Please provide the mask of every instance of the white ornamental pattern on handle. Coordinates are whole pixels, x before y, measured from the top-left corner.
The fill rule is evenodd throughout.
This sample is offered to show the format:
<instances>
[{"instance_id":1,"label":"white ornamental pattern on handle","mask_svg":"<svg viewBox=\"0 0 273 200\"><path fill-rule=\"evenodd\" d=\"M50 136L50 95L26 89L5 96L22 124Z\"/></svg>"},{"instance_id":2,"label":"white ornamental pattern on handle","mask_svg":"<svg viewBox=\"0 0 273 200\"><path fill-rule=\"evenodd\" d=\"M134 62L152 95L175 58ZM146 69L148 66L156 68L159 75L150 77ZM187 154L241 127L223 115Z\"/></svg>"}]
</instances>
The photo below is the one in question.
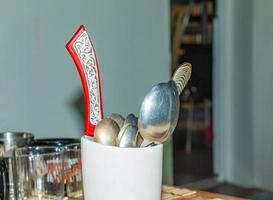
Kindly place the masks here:
<instances>
[{"instance_id":1,"label":"white ornamental pattern on handle","mask_svg":"<svg viewBox=\"0 0 273 200\"><path fill-rule=\"evenodd\" d=\"M81 34L73 44L73 46L80 59L80 61L83 67L83 70L87 79L87 82L89 94L89 100L90 100L89 104L90 106L89 111L90 115L90 119L89 119L92 124L97 124L101 119L102 118L100 110L100 104L99 91L98 84L99 80L98 75L98 68L94 50L88 35L86 31L83 31Z\"/></svg>"}]
</instances>

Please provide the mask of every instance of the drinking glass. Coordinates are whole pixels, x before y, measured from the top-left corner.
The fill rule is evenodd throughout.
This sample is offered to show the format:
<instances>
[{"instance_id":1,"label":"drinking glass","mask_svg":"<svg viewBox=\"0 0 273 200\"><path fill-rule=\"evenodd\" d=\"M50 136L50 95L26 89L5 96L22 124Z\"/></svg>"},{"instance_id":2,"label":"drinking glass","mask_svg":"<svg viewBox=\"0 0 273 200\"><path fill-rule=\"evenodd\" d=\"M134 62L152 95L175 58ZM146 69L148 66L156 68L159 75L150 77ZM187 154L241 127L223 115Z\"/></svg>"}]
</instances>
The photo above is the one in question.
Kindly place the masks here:
<instances>
[{"instance_id":1,"label":"drinking glass","mask_svg":"<svg viewBox=\"0 0 273 200\"><path fill-rule=\"evenodd\" d=\"M9 196L9 190L8 173L8 167L7 160L4 158L0 156L0 198L1 200L5 200L10 199Z\"/></svg>"},{"instance_id":2,"label":"drinking glass","mask_svg":"<svg viewBox=\"0 0 273 200\"><path fill-rule=\"evenodd\" d=\"M64 178L66 189L66 196L71 200L79 200L83 199L82 180L81 162L81 158L80 143L77 143L68 145L65 146L64 155Z\"/></svg>"},{"instance_id":3,"label":"drinking glass","mask_svg":"<svg viewBox=\"0 0 273 200\"><path fill-rule=\"evenodd\" d=\"M17 200L17 196L16 194L17 190L16 185L17 187L17 180L15 163L14 150L17 148L21 148L31 144L34 138L34 134L27 132L1 132L0 135L0 157L4 159L7 164L7 168L8 178L7 182L8 188L9 197L7 198L10 200Z\"/></svg>"},{"instance_id":4,"label":"drinking glass","mask_svg":"<svg viewBox=\"0 0 273 200\"><path fill-rule=\"evenodd\" d=\"M18 178L17 181L17 190L18 200L62 200L64 196L63 166L64 156L64 152L63 148L51 146L36 146L30 147L20 148L15 150L16 166Z\"/></svg>"}]
</instances>

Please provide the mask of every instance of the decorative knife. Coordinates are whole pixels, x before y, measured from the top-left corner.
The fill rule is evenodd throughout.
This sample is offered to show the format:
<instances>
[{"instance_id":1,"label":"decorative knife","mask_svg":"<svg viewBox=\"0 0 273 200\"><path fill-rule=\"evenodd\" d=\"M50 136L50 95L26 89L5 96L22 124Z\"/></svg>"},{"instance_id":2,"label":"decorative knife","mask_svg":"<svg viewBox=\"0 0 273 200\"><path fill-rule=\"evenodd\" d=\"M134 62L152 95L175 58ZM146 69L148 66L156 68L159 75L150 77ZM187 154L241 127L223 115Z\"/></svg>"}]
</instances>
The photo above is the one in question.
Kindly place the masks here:
<instances>
[{"instance_id":1,"label":"decorative knife","mask_svg":"<svg viewBox=\"0 0 273 200\"><path fill-rule=\"evenodd\" d=\"M85 104L85 135L93 136L95 127L100 120L103 119L103 115L102 100L100 78L99 69L95 51L91 41L84 26L82 24L70 40L66 45L66 48L74 61L80 76L82 84L84 94Z\"/></svg>"}]
</instances>

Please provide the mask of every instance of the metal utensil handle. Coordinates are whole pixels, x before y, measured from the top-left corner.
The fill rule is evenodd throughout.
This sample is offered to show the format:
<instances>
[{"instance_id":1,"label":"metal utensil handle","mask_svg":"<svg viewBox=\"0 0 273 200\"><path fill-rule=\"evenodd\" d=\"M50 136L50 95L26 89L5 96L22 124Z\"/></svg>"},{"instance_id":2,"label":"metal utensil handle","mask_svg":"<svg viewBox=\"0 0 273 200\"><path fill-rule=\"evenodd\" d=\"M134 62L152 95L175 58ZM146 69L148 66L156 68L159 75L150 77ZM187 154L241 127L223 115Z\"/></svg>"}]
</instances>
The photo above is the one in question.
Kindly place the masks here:
<instances>
[{"instance_id":1,"label":"metal utensil handle","mask_svg":"<svg viewBox=\"0 0 273 200\"><path fill-rule=\"evenodd\" d=\"M80 76L83 88L85 100L85 134L89 136L93 136L95 127L100 120L103 119L103 115L102 100L100 78L99 69L95 51L91 41L83 25L82 24L67 44L66 48L70 54L73 59L75 63Z\"/></svg>"},{"instance_id":2,"label":"metal utensil handle","mask_svg":"<svg viewBox=\"0 0 273 200\"><path fill-rule=\"evenodd\" d=\"M183 64L179 66L177 70L175 72L172 78L172 79L175 83L177 87L179 95L180 95L183 90L188 82L191 76L192 69L192 65L189 63L183 63Z\"/></svg>"}]
</instances>

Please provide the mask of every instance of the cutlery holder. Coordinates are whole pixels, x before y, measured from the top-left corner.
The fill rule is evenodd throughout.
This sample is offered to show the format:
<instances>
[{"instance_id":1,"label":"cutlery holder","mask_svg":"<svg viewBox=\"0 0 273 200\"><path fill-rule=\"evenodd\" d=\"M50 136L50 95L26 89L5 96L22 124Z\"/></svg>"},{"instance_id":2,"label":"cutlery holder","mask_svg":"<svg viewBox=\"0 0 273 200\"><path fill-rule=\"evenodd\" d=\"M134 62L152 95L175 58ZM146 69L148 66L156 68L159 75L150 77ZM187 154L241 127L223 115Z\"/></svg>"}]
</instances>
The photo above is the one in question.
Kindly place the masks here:
<instances>
[{"instance_id":1,"label":"cutlery holder","mask_svg":"<svg viewBox=\"0 0 273 200\"><path fill-rule=\"evenodd\" d=\"M159 200L161 196L162 170L163 149L163 145L161 144L154 146L142 148L123 148L103 145L93 141L91 137L83 136L81 139L81 147L83 182L84 198L90 200L100 200L104 199L121 200Z\"/></svg>"}]
</instances>

